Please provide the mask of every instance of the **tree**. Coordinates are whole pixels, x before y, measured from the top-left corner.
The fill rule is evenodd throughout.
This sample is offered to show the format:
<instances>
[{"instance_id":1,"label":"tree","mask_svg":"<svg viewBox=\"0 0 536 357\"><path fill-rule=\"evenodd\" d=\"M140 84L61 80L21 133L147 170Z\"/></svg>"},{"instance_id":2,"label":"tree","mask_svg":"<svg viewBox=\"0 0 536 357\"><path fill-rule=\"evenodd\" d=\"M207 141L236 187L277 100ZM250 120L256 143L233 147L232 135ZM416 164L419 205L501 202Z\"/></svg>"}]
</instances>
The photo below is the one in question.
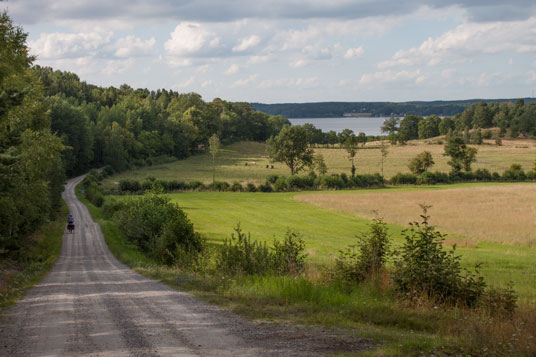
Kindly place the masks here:
<instances>
[{"instance_id":1,"label":"tree","mask_svg":"<svg viewBox=\"0 0 536 357\"><path fill-rule=\"evenodd\" d=\"M384 176L384 161L388 154L388 151L386 146L383 140L381 140L381 150L380 148L381 156L381 171L382 179Z\"/></svg>"},{"instance_id":2,"label":"tree","mask_svg":"<svg viewBox=\"0 0 536 357\"><path fill-rule=\"evenodd\" d=\"M348 157L351 162L351 172L353 178L355 175L356 169L354 163L354 159L357 153L359 142L359 140L357 136L353 135L351 136L350 136L344 141L343 145L346 151L347 151Z\"/></svg>"},{"instance_id":3,"label":"tree","mask_svg":"<svg viewBox=\"0 0 536 357\"><path fill-rule=\"evenodd\" d=\"M417 139L419 136L418 131L419 123L423 118L419 116L413 115L407 115L400 121L400 125L398 133L399 135L399 139L401 143L411 140Z\"/></svg>"},{"instance_id":4,"label":"tree","mask_svg":"<svg viewBox=\"0 0 536 357\"><path fill-rule=\"evenodd\" d=\"M388 133L388 137L391 142L392 145L396 144L397 138L397 133L399 129L398 126L400 120L399 118L394 116L395 115L391 115L391 117L387 119L385 119L382 126L381 127L381 131L384 133Z\"/></svg>"},{"instance_id":5,"label":"tree","mask_svg":"<svg viewBox=\"0 0 536 357\"><path fill-rule=\"evenodd\" d=\"M287 126L289 127L284 127L278 135L270 138L267 142L267 151L272 161L285 163L291 171L291 176L311 165L313 161L313 151L309 148L305 129L301 126Z\"/></svg>"},{"instance_id":6,"label":"tree","mask_svg":"<svg viewBox=\"0 0 536 357\"><path fill-rule=\"evenodd\" d=\"M431 115L419 121L418 126L418 135L419 139L425 139L435 137L440 135L439 126L442 120L436 115Z\"/></svg>"},{"instance_id":7,"label":"tree","mask_svg":"<svg viewBox=\"0 0 536 357\"><path fill-rule=\"evenodd\" d=\"M314 155L313 160L314 168L318 171L320 175L324 175L326 174L328 170L323 156L321 153L318 153Z\"/></svg>"},{"instance_id":8,"label":"tree","mask_svg":"<svg viewBox=\"0 0 536 357\"><path fill-rule=\"evenodd\" d=\"M451 160L447 162L452 168L453 172L459 172L463 169L467 172L471 171L471 166L472 162L476 161L477 149L472 147L467 147L464 141L461 137L451 137L445 146L445 155L450 156Z\"/></svg>"},{"instance_id":9,"label":"tree","mask_svg":"<svg viewBox=\"0 0 536 357\"><path fill-rule=\"evenodd\" d=\"M412 173L416 175L420 175L426 171L435 164L431 152L425 151L412 158L409 163L408 166Z\"/></svg>"},{"instance_id":10,"label":"tree","mask_svg":"<svg viewBox=\"0 0 536 357\"><path fill-rule=\"evenodd\" d=\"M215 181L215 157L217 154L220 148L220 142L219 137L215 134L213 134L209 139L209 150L212 156L213 170L213 184Z\"/></svg>"}]
</instances>

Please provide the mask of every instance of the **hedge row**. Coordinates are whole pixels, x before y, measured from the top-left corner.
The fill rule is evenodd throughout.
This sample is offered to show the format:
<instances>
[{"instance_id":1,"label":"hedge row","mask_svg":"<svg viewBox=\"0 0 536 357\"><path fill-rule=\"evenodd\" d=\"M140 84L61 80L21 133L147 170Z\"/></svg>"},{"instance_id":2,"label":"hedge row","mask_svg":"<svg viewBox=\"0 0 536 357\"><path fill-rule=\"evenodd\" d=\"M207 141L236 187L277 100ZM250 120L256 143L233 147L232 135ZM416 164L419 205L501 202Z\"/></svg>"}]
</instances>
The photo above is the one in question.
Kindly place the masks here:
<instances>
[{"instance_id":1,"label":"hedge row","mask_svg":"<svg viewBox=\"0 0 536 357\"><path fill-rule=\"evenodd\" d=\"M479 169L473 172L452 172L448 173L440 172L425 172L420 176L409 173L399 173L393 176L389 181L390 184L395 185L445 184L461 182L511 182L536 181L536 170L532 170L525 172L516 165L511 165L514 167L505 171L502 175L497 172L492 173L486 169Z\"/></svg>"}]
</instances>

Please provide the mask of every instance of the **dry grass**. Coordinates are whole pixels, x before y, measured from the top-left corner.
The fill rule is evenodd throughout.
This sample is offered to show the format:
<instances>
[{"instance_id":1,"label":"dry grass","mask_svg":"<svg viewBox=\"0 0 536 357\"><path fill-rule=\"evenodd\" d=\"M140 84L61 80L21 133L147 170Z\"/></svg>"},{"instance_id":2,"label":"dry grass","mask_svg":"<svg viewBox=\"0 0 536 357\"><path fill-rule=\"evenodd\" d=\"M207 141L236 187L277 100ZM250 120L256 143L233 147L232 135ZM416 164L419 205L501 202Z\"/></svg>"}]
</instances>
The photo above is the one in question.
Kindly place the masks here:
<instances>
[{"instance_id":1,"label":"dry grass","mask_svg":"<svg viewBox=\"0 0 536 357\"><path fill-rule=\"evenodd\" d=\"M509 140L505 139L502 146L496 146L492 140L486 140L484 145L474 146L478 149L477 160L472 169L485 168L492 172L496 171L501 173L508 169L512 163L518 163L526 170L532 169L536 158L536 142L532 140ZM399 172L410 172L407 166L411 158L424 151L429 151L433 156L435 163L431 170L436 171L448 172L451 168L447 163L448 157L443 156L444 150L444 144L437 144L437 139L432 140L424 140L412 141L405 145L388 146L389 153L384 162L384 174L388 179ZM357 173L361 174L368 173L381 173L380 165L381 155L379 143L368 143L364 148L358 151L356 158ZM318 148L314 151L321 153L324 157L330 173L350 172L350 165L345 149L328 149Z\"/></svg>"},{"instance_id":2,"label":"dry grass","mask_svg":"<svg viewBox=\"0 0 536 357\"><path fill-rule=\"evenodd\" d=\"M373 218L375 209L388 222L403 225L415 220L422 212L420 204L432 205L430 212L432 224L443 232L452 234L463 245L471 247L478 241L488 241L525 245L531 247L536 246L536 184L517 184L513 185L501 185L435 190L419 190L402 192L354 193L316 194L296 195L296 199L316 205L350 213L360 217Z\"/></svg>"}]
</instances>

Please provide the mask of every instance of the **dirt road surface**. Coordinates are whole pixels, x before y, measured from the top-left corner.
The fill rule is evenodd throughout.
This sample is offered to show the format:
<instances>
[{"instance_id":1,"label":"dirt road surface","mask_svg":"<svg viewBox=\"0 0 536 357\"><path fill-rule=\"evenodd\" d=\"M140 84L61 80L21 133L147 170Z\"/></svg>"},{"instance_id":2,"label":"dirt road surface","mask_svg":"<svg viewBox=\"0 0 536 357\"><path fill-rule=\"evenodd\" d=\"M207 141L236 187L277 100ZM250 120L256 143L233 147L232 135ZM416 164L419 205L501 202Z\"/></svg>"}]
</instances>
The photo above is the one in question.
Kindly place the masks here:
<instances>
[{"instance_id":1,"label":"dirt road surface","mask_svg":"<svg viewBox=\"0 0 536 357\"><path fill-rule=\"evenodd\" d=\"M5 312L0 323L0 356L273 356L279 355L292 356L306 355L311 356L331 354L337 351L355 352L372 347L371 341L313 328L304 329L286 325L264 324L252 322L200 301L191 295L174 290L162 284L137 274L116 260L106 246L100 228L92 219L86 207L75 198L74 187L83 178L79 177L69 181L63 194L75 221L76 228L73 234L66 233L63 237L62 252L54 268L44 279L28 292L27 296Z\"/></svg>"}]
</instances>

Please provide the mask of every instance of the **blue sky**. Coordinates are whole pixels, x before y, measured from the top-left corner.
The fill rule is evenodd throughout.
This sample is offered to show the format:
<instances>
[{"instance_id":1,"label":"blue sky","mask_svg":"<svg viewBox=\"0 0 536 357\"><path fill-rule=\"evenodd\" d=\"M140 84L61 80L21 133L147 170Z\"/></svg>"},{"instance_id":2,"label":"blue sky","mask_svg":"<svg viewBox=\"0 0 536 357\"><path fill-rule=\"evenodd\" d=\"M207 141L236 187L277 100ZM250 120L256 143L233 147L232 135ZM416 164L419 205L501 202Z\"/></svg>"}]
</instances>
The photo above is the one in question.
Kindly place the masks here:
<instances>
[{"instance_id":1,"label":"blue sky","mask_svg":"<svg viewBox=\"0 0 536 357\"><path fill-rule=\"evenodd\" d=\"M149 2L137 0L46 0L11 0L0 4L29 35L28 42L37 64L74 72L87 82L104 86L127 84L152 90L161 88L200 93L206 101L218 97L226 100L270 103L328 101L385 101L440 100L479 98L510 98L534 96L536 92L536 0L431 0L427 1L349 0L272 0L268 1L226 0L158 0Z\"/></svg>"}]
</instances>

